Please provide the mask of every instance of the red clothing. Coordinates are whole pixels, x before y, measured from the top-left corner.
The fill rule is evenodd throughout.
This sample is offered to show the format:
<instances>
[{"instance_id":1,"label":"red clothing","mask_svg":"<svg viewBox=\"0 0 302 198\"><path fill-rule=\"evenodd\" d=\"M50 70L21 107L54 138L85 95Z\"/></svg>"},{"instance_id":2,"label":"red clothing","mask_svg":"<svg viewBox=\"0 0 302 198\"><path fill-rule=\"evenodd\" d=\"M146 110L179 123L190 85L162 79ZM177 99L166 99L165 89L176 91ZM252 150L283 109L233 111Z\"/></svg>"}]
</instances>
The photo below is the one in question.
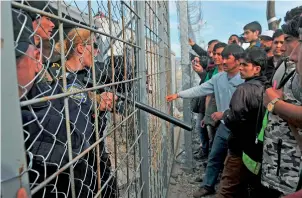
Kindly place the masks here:
<instances>
[{"instance_id":1,"label":"red clothing","mask_svg":"<svg viewBox=\"0 0 302 198\"><path fill-rule=\"evenodd\" d=\"M286 196L283 198L302 198L302 190L300 190L292 194Z\"/></svg>"}]
</instances>

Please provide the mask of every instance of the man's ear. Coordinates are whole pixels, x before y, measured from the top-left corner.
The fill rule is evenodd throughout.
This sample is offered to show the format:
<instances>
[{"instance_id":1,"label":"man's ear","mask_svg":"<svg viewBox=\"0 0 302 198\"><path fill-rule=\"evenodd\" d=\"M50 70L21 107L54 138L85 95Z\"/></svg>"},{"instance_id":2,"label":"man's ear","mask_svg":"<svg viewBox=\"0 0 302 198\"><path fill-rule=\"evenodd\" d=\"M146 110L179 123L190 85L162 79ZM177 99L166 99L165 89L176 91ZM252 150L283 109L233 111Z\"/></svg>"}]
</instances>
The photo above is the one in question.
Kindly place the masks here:
<instances>
[{"instance_id":1,"label":"man's ear","mask_svg":"<svg viewBox=\"0 0 302 198\"><path fill-rule=\"evenodd\" d=\"M255 32L259 38L260 34L258 30L256 30Z\"/></svg>"},{"instance_id":2,"label":"man's ear","mask_svg":"<svg viewBox=\"0 0 302 198\"><path fill-rule=\"evenodd\" d=\"M253 67L255 68L255 72L257 75L257 73L261 74L261 68L262 67L258 66Z\"/></svg>"},{"instance_id":3,"label":"man's ear","mask_svg":"<svg viewBox=\"0 0 302 198\"><path fill-rule=\"evenodd\" d=\"M35 70L37 73L41 71L42 67L42 57L39 49L35 49L34 52L34 59L36 60L37 68L36 66Z\"/></svg>"}]
</instances>

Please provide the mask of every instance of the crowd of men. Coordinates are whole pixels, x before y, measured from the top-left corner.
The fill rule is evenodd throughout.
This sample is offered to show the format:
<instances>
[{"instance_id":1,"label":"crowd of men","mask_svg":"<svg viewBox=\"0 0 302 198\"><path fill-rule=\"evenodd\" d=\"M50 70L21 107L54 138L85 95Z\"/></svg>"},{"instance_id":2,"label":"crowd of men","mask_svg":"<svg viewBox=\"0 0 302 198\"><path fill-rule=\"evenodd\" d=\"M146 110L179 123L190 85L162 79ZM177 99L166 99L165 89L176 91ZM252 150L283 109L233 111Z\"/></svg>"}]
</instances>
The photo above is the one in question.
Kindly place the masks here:
<instances>
[{"instance_id":1,"label":"crowd of men","mask_svg":"<svg viewBox=\"0 0 302 198\"><path fill-rule=\"evenodd\" d=\"M241 47L242 39L236 35L231 35L227 44L214 40L210 41L206 52L190 39L189 43L198 55L192 62L193 69L201 76L200 85L167 97L168 101L180 98L199 98L197 109L200 121L198 126L201 136L201 149L195 158L206 160L206 171L200 188L194 193L194 197L201 197L215 193L215 186L222 171L222 174L217 197L279 197L285 195L292 197L301 192L301 188L302 110L302 18L302 6L289 10L284 19L285 23L280 30L262 32L262 26L257 22L252 22L244 26L244 40L250 44L246 51ZM81 92L70 95L68 101L60 98L25 106L21 109L31 189L38 185L65 165L68 161L88 149L92 149L73 165L74 172L71 176L69 170L64 171L32 196L37 197L72 197L70 176L74 177L76 197L93 197L101 190L102 197L116 197L118 193L115 177L111 170L111 163L103 141L99 145L99 150L90 148L96 140L95 132L97 129L98 137L102 138L107 126L106 113L112 110L113 102L118 99L109 92L103 91L95 95L89 92ZM67 92L80 91L88 86L90 76L89 72L94 56L99 52L88 30L80 28L74 28L69 31L63 43L55 42L51 35L56 26L49 17L13 8L12 13L14 33L17 75L20 101ZM46 2L26 1L29 6L52 13ZM70 131L72 152L68 152L68 131ZM59 56L63 49L66 59L62 61ZM55 65L54 70L44 70L51 64ZM200 65L200 60L206 58L207 64ZM98 118L94 109L94 104L98 106ZM65 109L67 101L70 109Z\"/></svg>"},{"instance_id":2,"label":"crowd of men","mask_svg":"<svg viewBox=\"0 0 302 198\"><path fill-rule=\"evenodd\" d=\"M29 173L30 186L31 190L36 187L48 177L55 173L72 159L86 150L87 154L73 164L73 176L68 169L59 174L51 181L35 193L32 197L71 197L73 193L71 189L72 184L70 178L74 178L75 192L75 197L93 197L101 191L101 197L116 197L118 193L115 175L112 171L109 155L105 149L104 140L100 142L99 147L91 147L96 141L96 132L99 139L103 138L107 123L106 113L112 110L113 101L118 99L109 92L103 91L95 96L89 92L82 92L70 95L68 101L69 109L66 109L66 100L59 98L26 106L21 109L26 150ZM52 35L56 25L49 17L14 8L12 8L12 13L15 47L17 75L19 87L19 96L21 101L58 94L65 92L69 93L87 88L90 76L88 72L95 55L100 52L91 37L90 31L80 28L74 28L69 31L63 45L53 39ZM27 5L47 12L53 13L46 1L22 1ZM51 62L55 53L59 58L63 48L66 57L64 73L60 58L55 62ZM68 150L68 131L71 135L70 143L73 151ZM95 102L98 108L98 117L95 116L94 107ZM62 75L66 75L66 88ZM54 71L50 70L52 64Z\"/></svg>"},{"instance_id":3,"label":"crowd of men","mask_svg":"<svg viewBox=\"0 0 302 198\"><path fill-rule=\"evenodd\" d=\"M194 157L198 160L204 160L206 168L204 178L196 178L197 182L202 182L200 188L193 193L194 198L202 197L216 193L217 198L228 198L261 197L275 198L284 196L289 197L302 197L302 165L301 161L302 141L302 31L302 5L287 12L281 29L264 31L259 23L255 21L243 26L243 39L234 34L230 36L227 44L214 39L208 43L207 52L189 39L189 43L198 55L192 62L193 70L198 73L201 79L200 85L165 97L170 101L180 98L192 98L199 100L192 103L192 111L199 113L197 127L200 133L201 144L199 153ZM249 47L244 50L242 46L242 42L249 43ZM219 186L217 192L214 188L218 181L221 174ZM203 61L206 55L208 62Z\"/></svg>"}]
</instances>

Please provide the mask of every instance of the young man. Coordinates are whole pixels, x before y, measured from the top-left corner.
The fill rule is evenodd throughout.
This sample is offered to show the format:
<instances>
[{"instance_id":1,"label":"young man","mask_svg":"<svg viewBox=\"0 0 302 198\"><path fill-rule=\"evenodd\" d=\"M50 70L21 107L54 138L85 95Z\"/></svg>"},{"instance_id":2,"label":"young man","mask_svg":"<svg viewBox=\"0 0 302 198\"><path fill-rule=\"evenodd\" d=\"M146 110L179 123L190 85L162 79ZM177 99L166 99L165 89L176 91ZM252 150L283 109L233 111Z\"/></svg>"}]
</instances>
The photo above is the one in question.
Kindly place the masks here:
<instances>
[{"instance_id":1,"label":"young man","mask_svg":"<svg viewBox=\"0 0 302 198\"><path fill-rule=\"evenodd\" d=\"M214 93L216 101L217 107L217 112L213 113L211 116L214 121L221 121L223 114L223 112L229 108L229 103L232 96L238 85L245 81L240 77L239 70L239 55L245 51L241 47L236 44L225 46L224 50L226 54L231 55L224 63L223 67L225 72L218 73L214 76L208 81L196 87L191 88L187 90L182 91L177 94L170 95L166 97L167 101L171 101L180 98L190 98L203 96L208 95ZM224 124L222 120L216 132L216 133L211 151L208 160L208 164L206 168L206 172L203 184L193 195L195 197L199 197L215 193L214 185L215 187L220 170L222 169L224 160L227 153L227 141L229 134L229 130Z\"/></svg>"},{"instance_id":2,"label":"young man","mask_svg":"<svg viewBox=\"0 0 302 198\"><path fill-rule=\"evenodd\" d=\"M282 50L281 49L283 45L284 41L284 35L282 30L280 29L278 29L278 31L277 29L273 35L273 40L272 49L274 57L273 60L275 68L276 67L278 62L279 62L281 58L284 54L284 51Z\"/></svg>"},{"instance_id":3,"label":"young man","mask_svg":"<svg viewBox=\"0 0 302 198\"><path fill-rule=\"evenodd\" d=\"M199 107L199 111L196 122L196 129L199 131L201 143L201 147L199 151L194 157L195 159L199 160L206 159L208 155L209 151L209 141L207 129L202 127L200 123L204 116L205 112L205 106L206 96L202 96L204 97L197 98L191 99L195 101L196 101L200 104ZM208 61L207 65L201 65L199 64L199 58L194 58L196 59L194 60L198 62L198 64L193 64L193 69L201 78L200 84L204 82L206 78L207 80L212 76L215 69L215 65L213 62L213 53L212 53L214 45L219 42L216 40L211 40L208 44L207 54L208 56ZM203 51L205 51L197 45L191 40L193 39L189 39L189 43L192 47L192 48L196 53L200 55L204 55ZM200 178L196 180L200 181Z\"/></svg>"},{"instance_id":4,"label":"young man","mask_svg":"<svg viewBox=\"0 0 302 198\"><path fill-rule=\"evenodd\" d=\"M207 51L206 51L199 46L190 38L189 39L189 44L192 48L200 57L204 56L208 56L210 58L212 57L212 53L213 47L215 44L219 42L219 41L215 39L208 42L208 47ZM209 47L212 46L211 48Z\"/></svg>"},{"instance_id":5,"label":"young man","mask_svg":"<svg viewBox=\"0 0 302 198\"><path fill-rule=\"evenodd\" d=\"M293 50L299 43L298 36L299 36L298 31L299 30L295 29L297 21L295 23L293 20L294 17L299 17L302 12L302 6L295 8L287 12L286 16L284 17L285 23L286 24L282 25L282 30L284 34L284 44L282 45L280 50L283 52L285 57L283 61L279 64L278 65L274 74L271 80L271 82L277 82L277 88L279 85L279 83L295 69L295 65L293 61L292 61L288 58Z\"/></svg>"},{"instance_id":6,"label":"young man","mask_svg":"<svg viewBox=\"0 0 302 198\"><path fill-rule=\"evenodd\" d=\"M197 123L202 129L201 133L203 141L202 140L202 145L203 151L206 151L206 156L204 156L204 153L199 153L198 155L194 156L196 160L197 159L202 159L208 156L209 151L211 148L213 141L217 123L211 118L212 114L217 111L217 109L214 95L212 93L211 95L203 96L207 98L205 98L205 110L203 118ZM204 81L205 82L209 80L215 75L219 72L223 72L223 63L221 54L223 50L227 45L224 43L216 43L213 49L212 58L214 62L215 67L214 67L210 70L208 70L206 75Z\"/></svg>"},{"instance_id":7,"label":"young man","mask_svg":"<svg viewBox=\"0 0 302 198\"><path fill-rule=\"evenodd\" d=\"M238 86L232 97L229 110L225 111L223 118L225 124L231 132L228 141L228 154L224 163L224 167L217 198L223 198L244 197L243 185L240 185L251 179L256 179L253 175L245 166L242 161L243 151L250 156L258 156L258 161L260 161L261 151L257 152L254 145L257 133L260 131L262 118L264 113L262 106L262 97L264 90L264 86L267 78L261 74L266 65L266 53L262 48L254 47L250 49L247 49L239 60L240 62L240 74L242 79L246 79L244 83ZM258 180L258 186L260 186L260 177ZM225 60L229 58L223 54Z\"/></svg>"},{"instance_id":8,"label":"young man","mask_svg":"<svg viewBox=\"0 0 302 198\"><path fill-rule=\"evenodd\" d=\"M267 65L264 70L264 74L267 78L270 81L277 68L278 64L280 64L281 58L283 57L284 53L285 52L281 50L281 48L284 42L284 35L282 31L283 30L277 29L273 35L272 51L273 55L273 56L268 58Z\"/></svg>"},{"instance_id":9,"label":"young man","mask_svg":"<svg viewBox=\"0 0 302 198\"><path fill-rule=\"evenodd\" d=\"M302 141L301 137L302 129L302 95L301 72L301 39L301 35L298 30L299 24L299 16L295 16L292 20L288 21L282 28L285 34L285 41L283 47L288 55L291 51L290 59L296 64L296 70L281 89L277 90L273 88L267 89L264 96L264 105L267 106L268 113L266 126L264 132L262 171L262 176L261 181L263 185L271 190L275 195L271 197L278 197L283 194L286 195L295 192L296 190L299 179L299 172L301 169L301 159Z\"/></svg>"},{"instance_id":10,"label":"young man","mask_svg":"<svg viewBox=\"0 0 302 198\"><path fill-rule=\"evenodd\" d=\"M206 107L204 119L203 118L203 123L201 123L202 127L206 128L208 133L209 143L209 148L211 149L213 142L217 125L217 121L216 123L211 117L212 114L217 111L217 107L214 94L212 94L206 96ZM213 58L215 66L213 73L212 71L212 76L216 75L217 73L225 71L224 70L223 65L222 52L227 45L224 43L218 43L214 46L213 51ZM208 81L210 78L210 73L207 73L207 75L205 81Z\"/></svg>"},{"instance_id":11,"label":"young man","mask_svg":"<svg viewBox=\"0 0 302 198\"><path fill-rule=\"evenodd\" d=\"M300 87L302 87L302 16L301 14L299 21L299 40L300 44L294 49L291 55L291 59L295 61L296 63L296 70L300 80ZM297 192L293 194L287 196L284 198L298 198L302 197L302 169L300 166L300 175L299 182L297 188ZM302 147L301 141L297 140L298 144L299 144L300 150L302 150L301 145ZM296 133L295 137L299 138ZM300 116L302 116L301 114ZM301 136L300 137L301 139Z\"/></svg>"},{"instance_id":12,"label":"young man","mask_svg":"<svg viewBox=\"0 0 302 198\"><path fill-rule=\"evenodd\" d=\"M244 26L243 31L244 29L244 38L246 42L250 43L250 46L247 48L251 48L255 46L260 47L261 44L259 39L259 35L261 35L262 29L261 25L256 21L252 21L254 22L248 23L248 24Z\"/></svg>"}]
</instances>

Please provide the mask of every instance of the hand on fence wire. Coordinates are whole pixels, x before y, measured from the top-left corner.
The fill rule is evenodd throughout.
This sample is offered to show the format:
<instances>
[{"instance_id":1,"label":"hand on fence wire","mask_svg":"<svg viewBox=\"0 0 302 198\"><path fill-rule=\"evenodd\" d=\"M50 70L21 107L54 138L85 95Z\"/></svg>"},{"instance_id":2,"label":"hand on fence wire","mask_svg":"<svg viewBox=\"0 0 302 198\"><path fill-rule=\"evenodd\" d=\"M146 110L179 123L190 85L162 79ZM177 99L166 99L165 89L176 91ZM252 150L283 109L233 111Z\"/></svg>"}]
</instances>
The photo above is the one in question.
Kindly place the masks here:
<instances>
[{"instance_id":1,"label":"hand on fence wire","mask_svg":"<svg viewBox=\"0 0 302 198\"><path fill-rule=\"evenodd\" d=\"M167 103L168 102L170 102L177 99L178 98L178 94L174 94L166 96Z\"/></svg>"},{"instance_id":2,"label":"hand on fence wire","mask_svg":"<svg viewBox=\"0 0 302 198\"><path fill-rule=\"evenodd\" d=\"M189 45L192 46L196 43L190 38L189 39Z\"/></svg>"},{"instance_id":3,"label":"hand on fence wire","mask_svg":"<svg viewBox=\"0 0 302 198\"><path fill-rule=\"evenodd\" d=\"M113 101L117 101L118 97L113 95L113 93L109 92L105 92L101 93L98 97L99 107L100 111L112 111L113 103Z\"/></svg>"}]
</instances>

